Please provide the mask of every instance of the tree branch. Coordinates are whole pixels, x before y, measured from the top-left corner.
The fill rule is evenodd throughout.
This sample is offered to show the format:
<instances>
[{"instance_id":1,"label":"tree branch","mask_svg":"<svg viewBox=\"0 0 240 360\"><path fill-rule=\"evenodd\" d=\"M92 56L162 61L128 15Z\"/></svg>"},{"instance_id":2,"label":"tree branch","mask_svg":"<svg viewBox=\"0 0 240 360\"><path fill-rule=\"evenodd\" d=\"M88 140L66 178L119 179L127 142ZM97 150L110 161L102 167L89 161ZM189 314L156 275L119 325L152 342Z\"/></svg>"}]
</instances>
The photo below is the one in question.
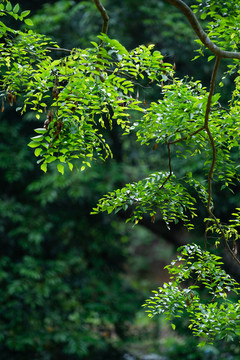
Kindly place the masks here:
<instances>
[{"instance_id":1,"label":"tree branch","mask_svg":"<svg viewBox=\"0 0 240 360\"><path fill-rule=\"evenodd\" d=\"M213 174L216 161L216 149L212 135L209 128L209 116L211 105L212 95L213 97L214 92L215 84L217 73L219 66L221 58L221 57L218 56L215 63L210 83L210 88L208 98L205 115L205 120L204 127L208 135L212 149L212 162L210 170L208 176L208 198L207 209L210 215L211 215L211 209L210 205L212 196L212 176Z\"/></svg>"},{"instance_id":2,"label":"tree branch","mask_svg":"<svg viewBox=\"0 0 240 360\"><path fill-rule=\"evenodd\" d=\"M169 142L167 143L170 145L175 144L188 139L188 138L192 137L197 134L203 130L204 130L205 126L203 126L201 127L192 133L185 136L179 139Z\"/></svg>"},{"instance_id":3,"label":"tree branch","mask_svg":"<svg viewBox=\"0 0 240 360\"><path fill-rule=\"evenodd\" d=\"M102 33L107 34L108 26L109 17L106 11L101 2L101 1L98 0L94 0L96 6L101 14L102 18L103 18Z\"/></svg>"},{"instance_id":4,"label":"tree branch","mask_svg":"<svg viewBox=\"0 0 240 360\"><path fill-rule=\"evenodd\" d=\"M221 49L213 43L204 31L198 21L195 15L191 9L191 8L186 5L182 0L167 0L168 2L178 8L185 16L188 20L191 25L191 26L203 44L212 52L217 56L220 57L225 58L240 59L240 53L238 52L234 52L226 51Z\"/></svg>"},{"instance_id":5,"label":"tree branch","mask_svg":"<svg viewBox=\"0 0 240 360\"><path fill-rule=\"evenodd\" d=\"M46 49L50 51L59 51L71 53L72 51L72 50L64 48L56 47L47 47Z\"/></svg>"}]
</instances>

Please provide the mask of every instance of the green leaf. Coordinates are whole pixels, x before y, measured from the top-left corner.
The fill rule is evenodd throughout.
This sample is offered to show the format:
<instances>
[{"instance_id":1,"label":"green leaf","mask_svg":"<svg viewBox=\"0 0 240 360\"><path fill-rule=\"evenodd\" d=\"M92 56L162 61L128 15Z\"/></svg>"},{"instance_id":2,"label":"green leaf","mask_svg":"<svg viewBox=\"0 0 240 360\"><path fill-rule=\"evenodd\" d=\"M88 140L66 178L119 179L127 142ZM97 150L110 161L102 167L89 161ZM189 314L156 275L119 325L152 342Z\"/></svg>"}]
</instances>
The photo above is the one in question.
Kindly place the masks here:
<instances>
[{"instance_id":1,"label":"green leaf","mask_svg":"<svg viewBox=\"0 0 240 360\"><path fill-rule=\"evenodd\" d=\"M202 13L204 14L200 14L202 15L200 16L202 20L205 20L207 16L207 14L206 13Z\"/></svg>"},{"instance_id":2,"label":"green leaf","mask_svg":"<svg viewBox=\"0 0 240 360\"><path fill-rule=\"evenodd\" d=\"M63 156L59 156L58 159L60 162L65 163L66 161L66 160L65 156L61 155Z\"/></svg>"},{"instance_id":3,"label":"green leaf","mask_svg":"<svg viewBox=\"0 0 240 360\"><path fill-rule=\"evenodd\" d=\"M43 134L48 131L44 128L38 128L33 130L35 131L35 132L39 134Z\"/></svg>"},{"instance_id":4,"label":"green leaf","mask_svg":"<svg viewBox=\"0 0 240 360\"><path fill-rule=\"evenodd\" d=\"M31 19L25 19L24 21L26 25L31 26L33 26L33 23Z\"/></svg>"},{"instance_id":5,"label":"green leaf","mask_svg":"<svg viewBox=\"0 0 240 360\"><path fill-rule=\"evenodd\" d=\"M35 141L32 141L27 145L32 148L39 147L39 142Z\"/></svg>"},{"instance_id":6,"label":"green leaf","mask_svg":"<svg viewBox=\"0 0 240 360\"><path fill-rule=\"evenodd\" d=\"M206 345L206 341L202 341L196 346L200 347L204 347Z\"/></svg>"},{"instance_id":7,"label":"green leaf","mask_svg":"<svg viewBox=\"0 0 240 360\"><path fill-rule=\"evenodd\" d=\"M13 10L12 9L12 6L10 2L8 2L6 6L6 10L9 11Z\"/></svg>"},{"instance_id":8,"label":"green leaf","mask_svg":"<svg viewBox=\"0 0 240 360\"><path fill-rule=\"evenodd\" d=\"M44 137L44 136L40 134L40 135L35 136L31 138L33 141L34 142L41 142Z\"/></svg>"},{"instance_id":9,"label":"green leaf","mask_svg":"<svg viewBox=\"0 0 240 360\"><path fill-rule=\"evenodd\" d=\"M57 158L54 156L47 156L45 161L47 162L45 163L50 163L55 161Z\"/></svg>"},{"instance_id":10,"label":"green leaf","mask_svg":"<svg viewBox=\"0 0 240 360\"><path fill-rule=\"evenodd\" d=\"M44 162L41 166L41 168L40 166L41 170L43 170L46 174L47 170L47 163Z\"/></svg>"},{"instance_id":11,"label":"green leaf","mask_svg":"<svg viewBox=\"0 0 240 360\"><path fill-rule=\"evenodd\" d=\"M35 149L34 153L37 158L40 154L41 154L42 150L41 148L36 148L38 149Z\"/></svg>"},{"instance_id":12,"label":"green leaf","mask_svg":"<svg viewBox=\"0 0 240 360\"><path fill-rule=\"evenodd\" d=\"M25 17L29 15L30 11L31 10L26 10L22 12L21 13L21 17Z\"/></svg>"},{"instance_id":13,"label":"green leaf","mask_svg":"<svg viewBox=\"0 0 240 360\"><path fill-rule=\"evenodd\" d=\"M73 164L69 162L68 161L68 165L71 172L73 168Z\"/></svg>"},{"instance_id":14,"label":"green leaf","mask_svg":"<svg viewBox=\"0 0 240 360\"><path fill-rule=\"evenodd\" d=\"M64 172L64 165L60 164L57 165L57 169L63 176Z\"/></svg>"},{"instance_id":15,"label":"green leaf","mask_svg":"<svg viewBox=\"0 0 240 360\"><path fill-rule=\"evenodd\" d=\"M215 58L215 55L213 55L211 56L208 57L208 62Z\"/></svg>"},{"instance_id":16,"label":"green leaf","mask_svg":"<svg viewBox=\"0 0 240 360\"><path fill-rule=\"evenodd\" d=\"M19 9L19 4L18 3L14 6L13 11L14 13L18 13Z\"/></svg>"}]
</instances>

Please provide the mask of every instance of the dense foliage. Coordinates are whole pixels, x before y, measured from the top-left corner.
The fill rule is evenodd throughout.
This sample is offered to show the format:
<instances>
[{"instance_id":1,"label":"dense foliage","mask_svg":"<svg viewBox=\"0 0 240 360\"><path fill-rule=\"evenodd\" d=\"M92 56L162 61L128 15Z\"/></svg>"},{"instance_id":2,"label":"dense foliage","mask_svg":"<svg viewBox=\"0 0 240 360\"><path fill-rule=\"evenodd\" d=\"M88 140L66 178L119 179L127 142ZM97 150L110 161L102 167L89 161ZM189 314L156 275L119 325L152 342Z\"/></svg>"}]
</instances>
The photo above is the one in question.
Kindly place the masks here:
<instances>
[{"instance_id":1,"label":"dense foliage","mask_svg":"<svg viewBox=\"0 0 240 360\"><path fill-rule=\"evenodd\" d=\"M171 282L160 288L154 297L146 301L152 315L165 313L175 329L174 319L187 312L190 319L189 327L194 335L205 338L200 344L218 339L234 340L233 336L239 336L239 301L235 303L228 299L232 291L238 295L239 285L223 271L218 257L205 250L211 234L214 238L213 244L216 248L223 242L234 260L240 264L237 253L239 236L238 231L240 219L239 209L234 210L231 219L224 223L215 213L215 188L234 190L238 183L239 121L239 36L236 25L240 15L238 3L207 1L193 6L193 10L208 22L206 29L214 44L199 29L192 11L181 1L168 0L183 11L198 35L200 44L199 56L204 54L204 46L214 52L207 57L209 62L215 58L211 81L208 89L198 80L174 77L175 66L165 61L163 55L151 45L141 45L129 51L119 42L102 33L89 49L62 49L45 36L37 34L30 30L14 30L0 22L1 47L1 86L2 112L8 103L11 107L18 100L17 110L23 114L30 109L39 123L29 145L34 151L43 172L55 167L61 174L76 167L82 171L91 167L94 160L112 157L111 142L108 134L120 127L126 135L134 133L141 145L147 145L151 149L166 148L166 170L156 171L140 181L135 181L104 196L93 209L93 213L127 210L128 218L136 224L141 221L149 214L149 220L153 223L160 218L170 228L173 223L183 222L189 230L194 228L193 218L198 215L197 200L205 207L205 245L203 251L194 245L183 248L179 263L167 268L174 276ZM28 317L27 334L18 342L19 348L15 346L9 337L4 346L18 350L36 347L43 353L45 344L63 344L65 352L79 355L87 351L83 347L92 345L92 330L99 325L94 309L94 322L85 315L82 325L77 297L83 297L78 275L82 271L88 278L89 268L72 246L60 256L69 256L66 268L66 262L38 259L31 256L40 252L39 244L43 239L33 238L33 253L23 252L24 242L20 246L21 265L11 265L8 255L2 259L3 281L9 284L8 273L21 276L21 281L14 279L5 294L11 307L22 303L25 312L42 308L49 297L56 297L54 304L59 302L58 311L62 310L67 318L67 331L61 334L59 313L55 314L50 304L48 314L42 319ZM14 6L7 0L0 5L0 15L24 21L27 26L33 25L26 11L21 12L18 4ZM173 157L187 162L194 158L203 170L204 176L198 177L190 168L183 172L173 166ZM221 101L227 76L235 76L234 88L225 105ZM69 295L73 289L67 286L69 281L76 283L77 290L72 299L66 306L62 294ZM229 58L225 72L221 77L218 73L221 58ZM145 98L145 90L158 92L158 99L153 101ZM198 282L207 289L206 299L200 299ZM22 333L23 318L10 320L17 322L18 334ZM40 340L37 334L41 321L46 329ZM3 339L12 332L4 320ZM42 218L42 226L53 227L56 220L48 221ZM97 296L105 296L103 282ZM13 216L10 202L10 222L19 220ZM59 52L66 54L59 58L51 56ZM20 230L20 236L26 236L26 229ZM3 306L5 317L9 320L7 309ZM218 81L218 92L214 94L214 88ZM22 291L29 295L24 299ZM26 213L32 211L27 206ZM81 345L80 337L85 339ZM69 271L72 277L68 280ZM106 321L102 317L100 323ZM51 210L46 209L48 215Z\"/></svg>"}]
</instances>

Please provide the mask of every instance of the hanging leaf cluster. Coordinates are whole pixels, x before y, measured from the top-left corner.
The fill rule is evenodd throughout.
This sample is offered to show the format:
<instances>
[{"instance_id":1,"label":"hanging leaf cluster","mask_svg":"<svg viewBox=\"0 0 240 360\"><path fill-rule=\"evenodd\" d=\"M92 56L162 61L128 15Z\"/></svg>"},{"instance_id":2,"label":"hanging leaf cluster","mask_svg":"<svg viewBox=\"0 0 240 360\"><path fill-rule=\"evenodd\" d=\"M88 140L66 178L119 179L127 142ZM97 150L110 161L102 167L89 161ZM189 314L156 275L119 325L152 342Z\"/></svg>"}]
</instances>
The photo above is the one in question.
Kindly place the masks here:
<instances>
[{"instance_id":1,"label":"hanging leaf cluster","mask_svg":"<svg viewBox=\"0 0 240 360\"><path fill-rule=\"evenodd\" d=\"M143 306L147 309L148 316L152 317L156 315L163 314L165 319L171 321L173 329L175 328L174 320L180 317L188 318L188 326L192 331L194 335L202 339L199 345L204 346L206 342L211 343L215 340L224 340L233 341L236 336L240 336L240 300L237 303L231 300L230 295L234 293L239 296L240 285L221 268L223 264L220 257L203 250L195 244L179 247L180 255L170 265L166 266L171 276L169 283L166 283L156 291L153 291L154 295L147 300ZM204 287L205 293L200 290Z\"/></svg>"},{"instance_id":2,"label":"hanging leaf cluster","mask_svg":"<svg viewBox=\"0 0 240 360\"><path fill-rule=\"evenodd\" d=\"M127 133L129 129L129 121L133 111L142 113L144 109L136 95L137 87L140 82L164 81L168 73L172 73L172 65L163 62L163 56L157 51L153 51L153 45L139 47L129 52L116 40L111 40L104 34L99 36L104 47L92 42L93 47L88 49L73 49L69 54L60 59L53 60L48 54L50 45L47 39L31 32L24 33L20 32L15 35L15 40L5 47L1 59L4 66L3 81L2 102L11 94L13 96L24 95L24 101L23 106L18 108L23 114L29 108L43 124L35 130L37 134L28 145L33 148L43 171L47 171L47 167L49 163L55 162L59 171L63 174L65 162L72 171L74 160L78 159L82 170L87 166L91 166L91 161L96 158L105 159L112 156L111 150L103 134L105 129L110 130L114 127L119 126Z\"/></svg>"},{"instance_id":3,"label":"hanging leaf cluster","mask_svg":"<svg viewBox=\"0 0 240 360\"><path fill-rule=\"evenodd\" d=\"M107 211L110 215L114 210L115 214L121 210L126 210L130 211L130 215L128 221L132 221L136 224L143 219L144 215L149 214L151 217L151 221L154 222L158 211L168 226L173 222L177 222L180 218L186 225L189 229L193 226L190 222L188 217L193 218L196 214L195 204L196 200L190 195L184 186L176 181L176 177L172 175L168 182L168 180L170 173L159 172L150 175L149 177L136 183L128 184L124 187L106 195L100 200L96 208L94 208L92 214L95 214L101 211Z\"/></svg>"}]
</instances>

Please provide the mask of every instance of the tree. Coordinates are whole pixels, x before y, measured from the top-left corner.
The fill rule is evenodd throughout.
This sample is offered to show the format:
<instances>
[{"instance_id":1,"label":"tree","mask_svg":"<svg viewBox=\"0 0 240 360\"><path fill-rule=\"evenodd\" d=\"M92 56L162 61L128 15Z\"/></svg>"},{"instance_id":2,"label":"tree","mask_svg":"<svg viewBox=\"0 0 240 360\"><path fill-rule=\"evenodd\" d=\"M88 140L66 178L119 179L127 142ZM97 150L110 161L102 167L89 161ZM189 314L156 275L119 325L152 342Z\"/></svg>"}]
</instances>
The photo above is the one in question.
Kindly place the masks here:
<instances>
[{"instance_id":1,"label":"tree","mask_svg":"<svg viewBox=\"0 0 240 360\"><path fill-rule=\"evenodd\" d=\"M0 60L2 71L2 108L5 100L12 106L17 96L23 96L23 106L16 109L24 113L29 105L36 114L36 118L45 123L42 127L35 129L36 134L28 145L34 149L42 170L46 172L50 163L56 164L58 171L63 174L67 166L71 170L81 162L80 169L85 170L97 158L103 160L113 155L108 142L108 132L118 126L122 128L125 135L134 131L139 142L152 148L165 147L167 154L167 169L151 174L143 180L129 184L106 195L97 204L92 213L128 211L130 220L137 224L148 214L151 222L160 216L169 227L175 222L182 221L190 231L194 226L192 219L197 215L196 201L201 201L207 211L204 221L206 225L204 251L195 244L180 249L183 254L168 269L173 275L172 282L159 289L155 296L146 301L151 316L163 312L170 321L182 314L188 313L193 334L205 339L200 344L219 338L233 340L233 334L239 336L239 301L235 304L227 295L232 291L238 294L239 284L221 269L220 258L206 250L211 234L215 237L214 244L216 249L222 241L235 262L240 263L237 253L239 235L238 230L240 215L238 207L227 225L216 216L214 205L215 191L217 184L232 191L238 182L238 161L237 156L239 148L238 136L239 90L238 67L240 56L238 51L239 37L236 27L240 14L237 2L207 1L188 7L182 0L167 0L183 13L196 33L200 44L199 57L207 49L211 52L207 61L215 60L208 92L201 82L185 78L180 80L174 76L174 65L165 62L162 53L155 50L153 45L139 47L129 52L123 45L107 36L108 16L101 3L95 0L96 5L103 18L102 34L98 36L100 43L92 42L92 49L62 49L45 37L30 31L16 31L2 24L1 32L4 42L1 43L2 53ZM198 178L191 170L180 177L175 171L172 161L173 155L182 159L192 156L201 164L206 174L205 179ZM19 6L12 7L9 0L0 5L1 15L9 15L25 21L26 25L31 26L27 11L19 13ZM234 88L225 107L221 102L221 92L224 87L224 77L235 75ZM146 102L142 95L142 88L159 88L160 98L157 102ZM229 59L226 72L219 78L219 65L222 59ZM208 301L200 299L199 289L203 284L209 293ZM205 34L194 13L199 13L202 19L208 21ZM49 54L53 51L68 54L58 59L53 59ZM219 84L218 93L213 93L218 80Z\"/></svg>"}]
</instances>

